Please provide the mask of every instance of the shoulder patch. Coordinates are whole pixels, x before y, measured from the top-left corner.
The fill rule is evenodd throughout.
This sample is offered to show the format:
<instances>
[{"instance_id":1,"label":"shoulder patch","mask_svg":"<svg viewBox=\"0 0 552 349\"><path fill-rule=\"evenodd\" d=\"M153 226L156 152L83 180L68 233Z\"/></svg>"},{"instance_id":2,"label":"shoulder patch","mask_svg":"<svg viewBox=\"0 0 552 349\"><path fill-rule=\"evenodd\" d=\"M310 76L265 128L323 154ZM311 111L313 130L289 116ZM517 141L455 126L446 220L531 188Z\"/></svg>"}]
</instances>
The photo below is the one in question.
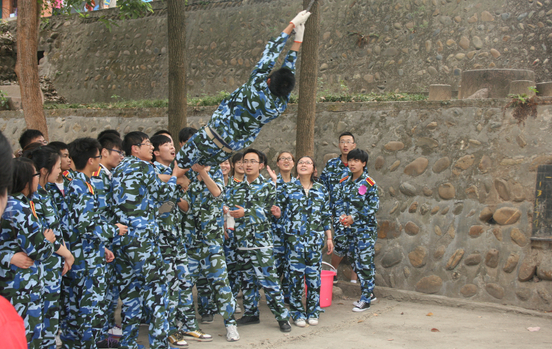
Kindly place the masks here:
<instances>
[{"instance_id":1,"label":"shoulder patch","mask_svg":"<svg viewBox=\"0 0 552 349\"><path fill-rule=\"evenodd\" d=\"M242 181L238 179L234 177L235 178L233 178L236 183L240 183Z\"/></svg>"},{"instance_id":2,"label":"shoulder patch","mask_svg":"<svg viewBox=\"0 0 552 349\"><path fill-rule=\"evenodd\" d=\"M102 167L100 166L96 172L95 170L92 174L93 177L98 177L101 171Z\"/></svg>"},{"instance_id":3,"label":"shoulder patch","mask_svg":"<svg viewBox=\"0 0 552 349\"><path fill-rule=\"evenodd\" d=\"M69 170L65 170L62 174L64 178L65 176L65 178L70 181L73 179L70 177L70 173Z\"/></svg>"},{"instance_id":4,"label":"shoulder patch","mask_svg":"<svg viewBox=\"0 0 552 349\"><path fill-rule=\"evenodd\" d=\"M87 182L85 182L88 188L90 193L93 195L95 194L94 191L93 186Z\"/></svg>"},{"instance_id":5,"label":"shoulder patch","mask_svg":"<svg viewBox=\"0 0 552 349\"><path fill-rule=\"evenodd\" d=\"M341 183L348 179L350 177L348 176L343 177L345 178L340 179L339 183Z\"/></svg>"},{"instance_id":6,"label":"shoulder patch","mask_svg":"<svg viewBox=\"0 0 552 349\"><path fill-rule=\"evenodd\" d=\"M29 200L29 205L35 218L38 218L36 211L34 202L31 200L30 202Z\"/></svg>"},{"instance_id":7,"label":"shoulder patch","mask_svg":"<svg viewBox=\"0 0 552 349\"><path fill-rule=\"evenodd\" d=\"M375 182L371 177L367 176L365 180L370 186L374 186L375 184Z\"/></svg>"}]
</instances>

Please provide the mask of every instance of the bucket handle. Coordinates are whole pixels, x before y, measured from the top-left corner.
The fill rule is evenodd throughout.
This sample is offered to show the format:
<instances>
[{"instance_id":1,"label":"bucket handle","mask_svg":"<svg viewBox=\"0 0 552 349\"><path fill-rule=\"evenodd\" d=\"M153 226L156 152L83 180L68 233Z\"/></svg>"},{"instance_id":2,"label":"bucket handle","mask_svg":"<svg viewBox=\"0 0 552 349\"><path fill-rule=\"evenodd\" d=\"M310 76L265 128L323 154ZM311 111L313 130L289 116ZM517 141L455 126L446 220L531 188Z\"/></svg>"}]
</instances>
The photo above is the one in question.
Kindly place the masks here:
<instances>
[{"instance_id":1,"label":"bucket handle","mask_svg":"<svg viewBox=\"0 0 552 349\"><path fill-rule=\"evenodd\" d=\"M334 271L337 273L337 268L334 267L329 263L322 261L322 264L328 266Z\"/></svg>"}]
</instances>

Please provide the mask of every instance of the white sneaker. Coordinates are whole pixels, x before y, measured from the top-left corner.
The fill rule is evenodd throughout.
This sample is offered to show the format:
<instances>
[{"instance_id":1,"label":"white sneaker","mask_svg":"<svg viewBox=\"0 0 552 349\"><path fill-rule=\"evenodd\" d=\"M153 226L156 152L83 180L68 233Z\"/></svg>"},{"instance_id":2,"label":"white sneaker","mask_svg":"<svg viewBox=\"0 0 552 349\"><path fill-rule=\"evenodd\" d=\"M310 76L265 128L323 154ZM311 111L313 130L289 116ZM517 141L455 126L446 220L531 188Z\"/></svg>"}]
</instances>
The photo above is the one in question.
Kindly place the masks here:
<instances>
[{"instance_id":1,"label":"white sneaker","mask_svg":"<svg viewBox=\"0 0 552 349\"><path fill-rule=\"evenodd\" d=\"M308 322L309 325L314 326L318 325L319 321L319 319L317 318L309 318L307 322Z\"/></svg>"},{"instance_id":2,"label":"white sneaker","mask_svg":"<svg viewBox=\"0 0 552 349\"><path fill-rule=\"evenodd\" d=\"M237 330L237 326L235 325L230 325L226 327L227 335L226 333L227 341L230 342L238 341L240 338L239 334Z\"/></svg>"},{"instance_id":3,"label":"white sneaker","mask_svg":"<svg viewBox=\"0 0 552 349\"><path fill-rule=\"evenodd\" d=\"M367 310L370 309L370 304L363 301L360 301L358 306L354 306L356 307L351 310L354 312L362 312Z\"/></svg>"},{"instance_id":4,"label":"white sneaker","mask_svg":"<svg viewBox=\"0 0 552 349\"><path fill-rule=\"evenodd\" d=\"M371 303L373 303L377 301L377 298L376 297L372 292L371 297ZM355 307L359 307L360 306L360 302L362 301L359 300L352 303Z\"/></svg>"},{"instance_id":5,"label":"white sneaker","mask_svg":"<svg viewBox=\"0 0 552 349\"><path fill-rule=\"evenodd\" d=\"M306 327L306 323L305 319L301 319L303 318L295 320L295 325L299 327Z\"/></svg>"},{"instance_id":6,"label":"white sneaker","mask_svg":"<svg viewBox=\"0 0 552 349\"><path fill-rule=\"evenodd\" d=\"M188 347L188 344L183 337L183 333L182 331L178 331L173 334L174 335L168 336L169 346L172 348L183 348Z\"/></svg>"},{"instance_id":7,"label":"white sneaker","mask_svg":"<svg viewBox=\"0 0 552 349\"><path fill-rule=\"evenodd\" d=\"M62 346L62 342L60 336L61 335L56 335L56 346L58 347Z\"/></svg>"},{"instance_id":8,"label":"white sneaker","mask_svg":"<svg viewBox=\"0 0 552 349\"><path fill-rule=\"evenodd\" d=\"M240 305L236 303L235 312L235 313L240 314L238 313L242 313L242 310L240 306L238 306Z\"/></svg>"},{"instance_id":9,"label":"white sneaker","mask_svg":"<svg viewBox=\"0 0 552 349\"><path fill-rule=\"evenodd\" d=\"M115 326L111 328L108 332L108 335L114 337L122 337L123 331L122 333L122 328L116 325Z\"/></svg>"}]
</instances>

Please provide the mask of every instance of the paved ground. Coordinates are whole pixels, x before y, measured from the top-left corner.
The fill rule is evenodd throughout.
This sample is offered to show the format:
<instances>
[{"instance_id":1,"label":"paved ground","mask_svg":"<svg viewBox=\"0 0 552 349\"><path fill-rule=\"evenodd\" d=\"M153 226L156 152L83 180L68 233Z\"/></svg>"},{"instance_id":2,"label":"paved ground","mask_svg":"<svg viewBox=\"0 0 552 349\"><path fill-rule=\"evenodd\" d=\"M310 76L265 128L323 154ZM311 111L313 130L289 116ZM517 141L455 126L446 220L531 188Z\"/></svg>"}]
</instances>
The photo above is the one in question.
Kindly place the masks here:
<instances>
[{"instance_id":1,"label":"paved ground","mask_svg":"<svg viewBox=\"0 0 552 349\"><path fill-rule=\"evenodd\" d=\"M232 343L226 342L224 325L221 317L217 315L213 324L204 324L200 327L215 338L212 342L189 342L189 348L207 349L216 348L327 348L335 349L356 348L480 348L552 348L552 314L533 312L517 308L505 307L499 305L452 300L443 297L427 296L411 292L389 290L376 293L378 300L369 311L361 313L352 313L352 299L336 300L321 316L320 325L299 328L292 324L292 332L285 334L280 332L278 325L264 301L262 303L260 324L239 327L240 341ZM140 344L147 345L147 328L141 327ZM541 327L538 332L529 332L528 327Z\"/></svg>"}]
</instances>

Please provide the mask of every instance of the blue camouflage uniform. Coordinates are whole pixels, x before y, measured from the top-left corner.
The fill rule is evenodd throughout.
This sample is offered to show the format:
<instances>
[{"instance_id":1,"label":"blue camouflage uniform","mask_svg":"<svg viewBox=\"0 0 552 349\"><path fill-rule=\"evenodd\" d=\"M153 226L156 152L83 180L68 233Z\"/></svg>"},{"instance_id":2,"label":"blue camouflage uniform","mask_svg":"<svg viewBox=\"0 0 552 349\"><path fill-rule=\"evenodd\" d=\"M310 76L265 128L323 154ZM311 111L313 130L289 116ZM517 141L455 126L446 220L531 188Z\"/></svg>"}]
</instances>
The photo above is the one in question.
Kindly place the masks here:
<instances>
[{"instance_id":1,"label":"blue camouflage uniform","mask_svg":"<svg viewBox=\"0 0 552 349\"><path fill-rule=\"evenodd\" d=\"M203 165L217 165L229 158L232 151L238 151L250 145L258 135L262 126L281 115L285 111L289 99L289 95L285 97L277 97L269 90L267 82L268 77L286 43L289 35L282 33L276 39L272 39L268 42L261 58L246 83L236 90L227 98L223 100L213 115L209 123L193 135L177 154L177 160L181 168L189 168L196 163ZM289 51L282 66L290 69L295 74L295 64L297 57L297 51ZM213 140L209 133L213 134L218 143L223 145L228 149L222 150Z\"/></svg>"},{"instance_id":2,"label":"blue camouflage uniform","mask_svg":"<svg viewBox=\"0 0 552 349\"><path fill-rule=\"evenodd\" d=\"M228 228L226 230L228 238L225 239L223 245L226 261L228 276L230 284L234 298L237 298L239 292L241 287L242 278L241 274L237 260L237 244L234 233L234 227ZM231 188L241 182L240 180L232 176L229 180L228 184L225 188L225 202L226 200L227 194L230 189Z\"/></svg>"},{"instance_id":3,"label":"blue camouflage uniform","mask_svg":"<svg viewBox=\"0 0 552 349\"><path fill-rule=\"evenodd\" d=\"M151 347L160 348L168 347L167 340L168 328L167 313L168 296L166 274L167 267L164 261L158 243L159 228L157 217L159 203L170 200L177 189L175 176L165 183L158 177L153 165L134 156L129 156L123 160L115 170L112 177L113 193L113 209L117 222L128 226L128 233L122 236L117 236L114 240L114 249L117 274L120 282L119 287L122 303L123 335L119 342L121 348L137 348L138 329L142 313L142 305L147 308L151 318L149 329Z\"/></svg>"},{"instance_id":4,"label":"blue camouflage uniform","mask_svg":"<svg viewBox=\"0 0 552 349\"><path fill-rule=\"evenodd\" d=\"M102 335L102 331L105 321L105 312L106 274L105 247L114 236L118 235L118 227L102 218L100 207L100 201L90 178L78 171L68 186L65 198L69 209L70 235L69 244L75 259L72 269L68 273L71 285L69 299L67 329L62 335L64 348L87 348L94 347Z\"/></svg>"},{"instance_id":5,"label":"blue camouflage uniform","mask_svg":"<svg viewBox=\"0 0 552 349\"><path fill-rule=\"evenodd\" d=\"M235 204L244 207L244 217L235 219L235 228L234 233L237 245L237 258L240 270L243 274L242 287L243 292L244 316L259 316L258 301L259 297L258 288L263 286L268 305L278 321L288 320L289 312L284 306L284 302L279 280L276 271L273 254L273 238L271 228L272 219L271 208L275 202L276 192L274 183L265 181L260 174L251 184L246 180L232 187L227 191L226 203L231 210L235 209Z\"/></svg>"},{"instance_id":6,"label":"blue camouflage uniform","mask_svg":"<svg viewBox=\"0 0 552 349\"><path fill-rule=\"evenodd\" d=\"M285 234L286 244L289 248L289 268L291 293L290 298L290 310L293 320L313 318L318 318L321 311L320 302L322 251L324 245L325 231L330 229L331 221L331 214L329 202L329 197L325 188L322 184L315 182L307 195L299 180L293 180L285 186L280 204L285 221ZM306 312L303 307L302 300L304 288L302 280L306 280L307 292Z\"/></svg>"},{"instance_id":7,"label":"blue camouflage uniform","mask_svg":"<svg viewBox=\"0 0 552 349\"><path fill-rule=\"evenodd\" d=\"M44 306L43 310L44 330L42 348L56 349L56 342L55 338L59 331L61 300L61 295L62 271L64 263L64 258L55 253L43 263L44 275L43 277L45 286L44 291ZM47 190L39 185L38 189L33 195L33 201L35 205L35 210L42 225L46 229L52 229L56 237L54 244L54 250L56 251L63 245L64 237L68 235L67 231L63 232L65 226L60 224L59 220L60 218L56 207L51 196Z\"/></svg>"},{"instance_id":8,"label":"blue camouflage uniform","mask_svg":"<svg viewBox=\"0 0 552 349\"><path fill-rule=\"evenodd\" d=\"M377 239L377 226L376 213L379 208L379 199L377 191L377 186L373 179L365 171L357 180L353 180L351 176L347 176L342 179L340 184L336 186L334 202L332 209L334 224L336 231L334 238L334 253L341 257L348 257L354 270L358 276L362 293L361 300L369 304L374 286L375 271L374 256L374 246ZM341 215L349 215L353 217L353 223L349 228L339 222Z\"/></svg>"},{"instance_id":9,"label":"blue camouflage uniform","mask_svg":"<svg viewBox=\"0 0 552 349\"><path fill-rule=\"evenodd\" d=\"M33 202L21 193L14 193L8 197L7 206L2 216L0 236L0 294L10 301L24 321L28 347L34 349L42 349L43 313L43 294L44 290L43 269L43 262L50 258L54 251L54 245L45 239L43 234L45 229L38 218ZM24 252L36 262L28 269L21 269L9 263L16 252Z\"/></svg>"},{"instance_id":10,"label":"blue camouflage uniform","mask_svg":"<svg viewBox=\"0 0 552 349\"><path fill-rule=\"evenodd\" d=\"M290 280L289 273L289 263L286 262L289 260L289 247L286 245L284 216L273 220L272 226L274 241L274 256L275 266L277 270L277 274L281 280L282 291L285 299L290 297L289 284ZM280 207L286 191L286 187L288 183L283 180L282 175L278 173L276 185L276 200L275 205ZM291 182L295 181L292 177Z\"/></svg>"},{"instance_id":11,"label":"blue camouflage uniform","mask_svg":"<svg viewBox=\"0 0 552 349\"><path fill-rule=\"evenodd\" d=\"M188 231L188 267L190 273L186 279L187 286L190 290L197 282L200 276L204 277L210 285L213 293L211 299L218 311L223 317L226 326L235 325L234 313L236 302L229 283L223 247L223 216L222 211L224 194L222 178L218 177L214 180L221 190L221 194L217 197L213 196L203 181L196 180L191 183L183 199L188 202L189 208L186 213L188 217L186 227ZM197 320L195 318L195 310L192 303L191 307L186 308L186 315L185 332L198 330Z\"/></svg>"}]
</instances>

